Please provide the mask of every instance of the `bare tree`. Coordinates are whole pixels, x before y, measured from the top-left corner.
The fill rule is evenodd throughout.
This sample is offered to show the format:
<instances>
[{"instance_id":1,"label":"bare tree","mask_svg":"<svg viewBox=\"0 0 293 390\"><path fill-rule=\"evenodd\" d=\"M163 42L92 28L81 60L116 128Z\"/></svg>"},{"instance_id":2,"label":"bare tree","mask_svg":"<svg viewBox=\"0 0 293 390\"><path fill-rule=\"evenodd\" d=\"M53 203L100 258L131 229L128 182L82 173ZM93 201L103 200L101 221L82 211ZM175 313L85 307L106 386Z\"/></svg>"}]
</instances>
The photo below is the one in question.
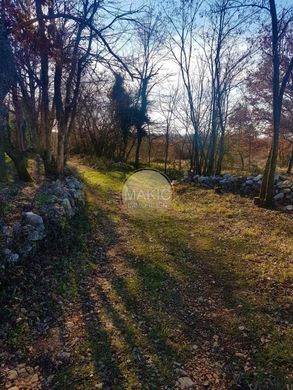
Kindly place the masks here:
<instances>
[{"instance_id":1,"label":"bare tree","mask_svg":"<svg viewBox=\"0 0 293 390\"><path fill-rule=\"evenodd\" d=\"M5 11L1 7L0 33L0 57L6 59L6 61L0 61L0 180L3 181L6 179L5 151L5 142L6 110L4 104L4 100L10 89L14 81L15 77L13 70L13 61L12 54L3 18L4 16L3 12Z\"/></svg>"},{"instance_id":2,"label":"bare tree","mask_svg":"<svg viewBox=\"0 0 293 390\"><path fill-rule=\"evenodd\" d=\"M0 69L0 129L0 180L5 180L6 175L5 162L5 151L13 161L20 179L26 181L31 181L31 178L27 170L23 153L20 149L22 142L22 129L19 125L19 123L16 119L18 135L19 148L15 148L11 142L8 124L8 111L5 105L4 100L11 89L14 90L14 102L16 106L16 118L20 117L17 109L18 107L15 92L17 77L16 67L11 46L8 38L6 26L7 21L3 1L1 7L0 34L0 56L5 60L1 60Z\"/></svg>"},{"instance_id":3,"label":"bare tree","mask_svg":"<svg viewBox=\"0 0 293 390\"><path fill-rule=\"evenodd\" d=\"M164 164L164 172L167 173L167 168L169 153L170 135L172 127L174 123L175 110L178 103L178 92L179 88L177 84L177 86L170 86L164 94L160 94L159 103L160 101L160 111L164 118L165 132L164 134L165 138L165 143Z\"/></svg>"},{"instance_id":4,"label":"bare tree","mask_svg":"<svg viewBox=\"0 0 293 390\"><path fill-rule=\"evenodd\" d=\"M243 71L252 53L247 41L241 40L240 35L243 34L243 29L250 15L240 13L235 9L230 8L231 0L215 0L210 6L208 13L209 16L207 29L197 41L203 52L209 67L210 76L211 100L210 106L211 108L210 126L207 155L207 163L205 171L207 175L217 174L221 173L222 164L224 153L224 147L226 128L226 124L229 112L229 98L231 90L237 88L242 80ZM242 45L243 49L236 49Z\"/></svg>"},{"instance_id":5,"label":"bare tree","mask_svg":"<svg viewBox=\"0 0 293 390\"><path fill-rule=\"evenodd\" d=\"M284 93L293 69L293 55L290 59L285 69L281 69L281 45L287 30L292 27L293 19L293 6L286 9L281 7L277 7L275 0L261 0L248 3L240 1L234 1L230 8L235 8L239 10L241 8L252 8L266 12L269 16L270 21L271 37L272 78L272 139L270 151L266 164L260 193L260 197L255 200L262 205L269 206L272 204L274 193L274 184L277 162L280 137L280 127Z\"/></svg>"},{"instance_id":6,"label":"bare tree","mask_svg":"<svg viewBox=\"0 0 293 390\"><path fill-rule=\"evenodd\" d=\"M278 152L279 147L280 129L282 106L284 93L291 73L293 69L293 55L288 66L283 76L280 73L280 44L285 32L290 24L293 22L292 10L283 11L279 17L277 12L276 5L274 0L269 0L269 9L271 20L272 36L272 52L273 74L273 81L272 85L273 95L273 132L271 149L266 166L260 194L260 201L266 205L270 205L273 199L274 193L274 183Z\"/></svg>"},{"instance_id":7,"label":"bare tree","mask_svg":"<svg viewBox=\"0 0 293 390\"><path fill-rule=\"evenodd\" d=\"M189 109L189 113L193 129L192 144L192 155L191 159L192 163L191 169L194 169L195 173L200 174L201 172L200 155L200 139L198 117L194 100L194 85L192 82L192 67L194 52L194 37L196 26L196 18L200 9L201 1L183 1L183 0L178 3L173 2L170 9L164 9L169 27L169 48L174 60L179 67L183 83L188 99Z\"/></svg>"},{"instance_id":8,"label":"bare tree","mask_svg":"<svg viewBox=\"0 0 293 390\"><path fill-rule=\"evenodd\" d=\"M109 33L105 39L106 31L111 31L114 26L123 21L129 22L129 17L134 11L122 11L97 0L84 0L77 3L70 0L59 2L52 0L45 6L39 0L16 5L16 11L11 17L11 24L15 26L10 35L13 42L14 57L18 59L18 81L26 108L28 118L36 137L35 146L42 157L47 175L62 173L66 159L69 136L74 124L81 85L91 67L92 59L99 60L108 52L122 66L127 67L111 47L111 37ZM52 142L52 131L55 121L57 124L58 138L56 151ZM28 60L24 61L25 55L21 56L21 53L31 55Z\"/></svg>"},{"instance_id":9,"label":"bare tree","mask_svg":"<svg viewBox=\"0 0 293 390\"><path fill-rule=\"evenodd\" d=\"M151 5L146 11L144 17L138 20L136 24L136 32L134 45L133 47L136 53L132 55L133 78L138 82L137 107L138 111L136 125L136 141L135 166L139 167L140 150L143 137L147 134L144 129L144 126L149 123L148 111L150 94L155 86L159 81L158 76L163 53L162 52L164 37L164 32L160 16Z\"/></svg>"}]
</instances>

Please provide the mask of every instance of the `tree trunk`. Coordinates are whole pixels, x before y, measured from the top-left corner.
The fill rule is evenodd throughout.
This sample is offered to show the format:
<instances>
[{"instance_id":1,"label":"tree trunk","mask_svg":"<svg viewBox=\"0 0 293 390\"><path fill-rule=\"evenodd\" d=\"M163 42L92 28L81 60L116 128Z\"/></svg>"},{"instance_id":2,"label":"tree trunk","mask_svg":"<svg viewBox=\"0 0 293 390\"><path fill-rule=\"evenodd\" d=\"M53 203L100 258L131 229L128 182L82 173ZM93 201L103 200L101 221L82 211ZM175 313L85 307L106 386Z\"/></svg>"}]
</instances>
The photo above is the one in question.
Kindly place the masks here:
<instances>
[{"instance_id":1,"label":"tree trunk","mask_svg":"<svg viewBox=\"0 0 293 390\"><path fill-rule=\"evenodd\" d=\"M10 157L14 164L18 177L21 181L27 182L31 182L33 181L27 169L26 159L24 155L24 152L20 151L11 144L10 139L8 135L7 130L8 123L6 118L3 124L4 143L5 150L8 156Z\"/></svg>"},{"instance_id":2,"label":"tree trunk","mask_svg":"<svg viewBox=\"0 0 293 390\"><path fill-rule=\"evenodd\" d=\"M24 158L23 154L15 151L7 151L8 156L10 157L14 164L17 172L18 177L21 181L28 182L32 182L33 180L29 173L27 169L26 159Z\"/></svg>"},{"instance_id":3,"label":"tree trunk","mask_svg":"<svg viewBox=\"0 0 293 390\"><path fill-rule=\"evenodd\" d=\"M5 182L6 180L6 169L5 156L4 151L1 145L0 146L0 182ZM0 143L1 141L1 135L0 137Z\"/></svg>"},{"instance_id":4,"label":"tree trunk","mask_svg":"<svg viewBox=\"0 0 293 390\"><path fill-rule=\"evenodd\" d=\"M57 167L57 172L56 172L58 176L63 174L65 165L65 132L63 129L59 128L58 135L57 155L57 164L56 169Z\"/></svg>"},{"instance_id":5,"label":"tree trunk","mask_svg":"<svg viewBox=\"0 0 293 390\"><path fill-rule=\"evenodd\" d=\"M267 159L266 164L264 171L261 188L260 190L260 194L259 198L261 203L263 202L265 198L267 185L268 181L268 177L269 165L271 157L271 148Z\"/></svg>"},{"instance_id":6,"label":"tree trunk","mask_svg":"<svg viewBox=\"0 0 293 390\"><path fill-rule=\"evenodd\" d=\"M46 33L46 28L41 1L35 0L36 16L38 24L38 37L42 43L42 48L40 52L40 61L41 65L40 70L40 85L41 89L40 104L40 151L44 164L46 176L50 176L55 175L54 169L53 158L51 148L51 128L49 118L50 109L49 108L49 42Z\"/></svg>"},{"instance_id":7,"label":"tree trunk","mask_svg":"<svg viewBox=\"0 0 293 390\"><path fill-rule=\"evenodd\" d=\"M36 164L36 168L35 175L37 182L40 182L41 178L41 158L39 154L38 153L35 160Z\"/></svg>"},{"instance_id":8,"label":"tree trunk","mask_svg":"<svg viewBox=\"0 0 293 390\"><path fill-rule=\"evenodd\" d=\"M214 172L214 164L216 147L217 135L217 123L216 118L217 120L217 115L216 108L213 108L213 115L211 132L210 139L208 157L207 172L205 173L209 176L213 174Z\"/></svg>"},{"instance_id":9,"label":"tree trunk","mask_svg":"<svg viewBox=\"0 0 293 390\"><path fill-rule=\"evenodd\" d=\"M274 182L277 160L279 145L280 122L281 114L280 87L280 65L278 37L279 32L278 29L278 23L275 4L275 0L270 0L270 7L272 23L272 43L273 65L273 81L272 85L273 95L273 130L271 150L267 163L267 168L264 175L262 183L260 199L261 203L266 206L271 206L272 204L274 193Z\"/></svg>"},{"instance_id":10,"label":"tree trunk","mask_svg":"<svg viewBox=\"0 0 293 390\"><path fill-rule=\"evenodd\" d=\"M15 148L11 143L8 133L8 113L2 110L1 121L1 133L3 138L3 142L4 150L14 163L17 174L19 179L26 182L31 182L33 181L27 169L26 164L26 160L24 156L24 153Z\"/></svg>"},{"instance_id":11,"label":"tree trunk","mask_svg":"<svg viewBox=\"0 0 293 390\"><path fill-rule=\"evenodd\" d=\"M169 127L167 127L166 134L166 139L165 152L164 169L165 174L167 171L168 154L169 150Z\"/></svg>"},{"instance_id":12,"label":"tree trunk","mask_svg":"<svg viewBox=\"0 0 293 390\"><path fill-rule=\"evenodd\" d=\"M151 134L149 129L149 125L148 127L148 139L149 143L148 147L149 145L148 150L148 164L150 168L151 165L151 151L152 145Z\"/></svg>"},{"instance_id":13,"label":"tree trunk","mask_svg":"<svg viewBox=\"0 0 293 390\"><path fill-rule=\"evenodd\" d=\"M148 104L147 95L148 85L149 79L150 78L146 77L142 79L141 84L141 89L140 93L141 103L139 111L140 111L140 117L139 122L136 127L137 127L137 145L135 159L135 167L138 168L139 166L140 151L143 135L143 124L145 123L145 119L147 114L147 108Z\"/></svg>"},{"instance_id":14,"label":"tree trunk","mask_svg":"<svg viewBox=\"0 0 293 390\"><path fill-rule=\"evenodd\" d=\"M211 135L209 149L207 171L207 175L211 175L215 173L215 169L218 170L218 167L215 166L217 139L218 137L218 124L220 117L219 119L221 106L219 105L221 104L220 95L220 59L222 40L222 27L223 15L221 12L220 16L220 20L219 33L217 39L216 54L214 60L214 73L212 76L212 112ZM223 125L223 123L220 124Z\"/></svg>"},{"instance_id":15,"label":"tree trunk","mask_svg":"<svg viewBox=\"0 0 293 390\"><path fill-rule=\"evenodd\" d=\"M216 175L220 175L222 170L222 165L224 154L224 150L225 134L223 130L221 133L221 135L219 147L219 153L216 170Z\"/></svg>"},{"instance_id":16,"label":"tree trunk","mask_svg":"<svg viewBox=\"0 0 293 390\"><path fill-rule=\"evenodd\" d=\"M252 142L251 135L249 135L249 152L248 161L248 165L249 173L251 173L251 156L252 146Z\"/></svg>"},{"instance_id":17,"label":"tree trunk","mask_svg":"<svg viewBox=\"0 0 293 390\"><path fill-rule=\"evenodd\" d=\"M57 176L56 163L55 159L53 158L51 153L46 150L43 150L41 154L44 166L45 174L46 177L55 177Z\"/></svg>"},{"instance_id":18,"label":"tree trunk","mask_svg":"<svg viewBox=\"0 0 293 390\"><path fill-rule=\"evenodd\" d=\"M5 20L4 3L1 3L1 7L0 32L0 59L1 57L0 66L0 181L4 181L6 178L5 149L5 134L6 110L4 104L4 100L10 89L15 80L15 70L12 52L9 40L8 40L6 28L5 24Z\"/></svg>"},{"instance_id":19,"label":"tree trunk","mask_svg":"<svg viewBox=\"0 0 293 390\"><path fill-rule=\"evenodd\" d=\"M126 155L125 162L127 162L129 158L131 152L135 144L135 137L133 137L133 141Z\"/></svg>"},{"instance_id":20,"label":"tree trunk","mask_svg":"<svg viewBox=\"0 0 293 390\"><path fill-rule=\"evenodd\" d=\"M0 181L4 182L5 180L6 182L6 169L5 156L4 139L5 141L4 132L4 127L3 110L1 110L0 115Z\"/></svg>"},{"instance_id":21,"label":"tree trunk","mask_svg":"<svg viewBox=\"0 0 293 390\"><path fill-rule=\"evenodd\" d=\"M0 181L4 182L5 180L6 182L6 171L5 154L3 142L3 138L2 131L0 128Z\"/></svg>"},{"instance_id":22,"label":"tree trunk","mask_svg":"<svg viewBox=\"0 0 293 390\"><path fill-rule=\"evenodd\" d=\"M135 158L135 168L138 168L139 166L140 155L140 151L142 140L142 128L139 126L138 125L137 132L137 144Z\"/></svg>"},{"instance_id":23,"label":"tree trunk","mask_svg":"<svg viewBox=\"0 0 293 390\"><path fill-rule=\"evenodd\" d=\"M241 170L244 171L245 169L245 165L243 155L241 152L242 151L238 151L240 157L241 163Z\"/></svg>"},{"instance_id":24,"label":"tree trunk","mask_svg":"<svg viewBox=\"0 0 293 390\"><path fill-rule=\"evenodd\" d=\"M200 157L200 148L199 141L198 130L197 128L194 132L193 136L192 145L192 151L191 164L191 168L194 172L196 174L201 175L202 169L201 170ZM197 126L197 123L196 125L193 126Z\"/></svg>"},{"instance_id":25,"label":"tree trunk","mask_svg":"<svg viewBox=\"0 0 293 390\"><path fill-rule=\"evenodd\" d=\"M289 159L288 167L287 172L289 174L291 174L292 169L293 165L293 147L292 145L291 155Z\"/></svg>"},{"instance_id":26,"label":"tree trunk","mask_svg":"<svg viewBox=\"0 0 293 390\"><path fill-rule=\"evenodd\" d=\"M121 161L125 161L126 152L128 141L127 137L126 139L123 139L121 147L120 155L120 159Z\"/></svg>"}]
</instances>

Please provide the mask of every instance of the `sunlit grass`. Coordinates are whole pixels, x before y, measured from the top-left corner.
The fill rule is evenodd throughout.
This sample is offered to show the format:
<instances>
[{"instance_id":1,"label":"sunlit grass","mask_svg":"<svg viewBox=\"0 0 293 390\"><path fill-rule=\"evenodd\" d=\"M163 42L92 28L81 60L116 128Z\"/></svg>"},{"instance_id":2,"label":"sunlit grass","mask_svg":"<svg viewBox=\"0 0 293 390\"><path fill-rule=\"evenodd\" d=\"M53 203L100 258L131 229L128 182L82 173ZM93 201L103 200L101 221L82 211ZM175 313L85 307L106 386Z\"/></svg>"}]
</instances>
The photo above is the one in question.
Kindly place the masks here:
<instances>
[{"instance_id":1,"label":"sunlit grass","mask_svg":"<svg viewBox=\"0 0 293 390\"><path fill-rule=\"evenodd\" d=\"M122 260L115 268L116 277L106 294L115 312L116 324L109 308L104 308L99 314L106 330L106 324L112 324L105 337L110 338L112 347L124 357L119 364L119 369L123 371L125 384L136 387L140 380L132 365L128 366L125 361L134 361L128 346L131 341L140 348L159 369L160 375L171 380L174 367L158 359L156 351L157 345L165 356L184 356L188 350L188 340L178 336L182 324L175 314L177 310L181 310L181 298L185 293L183 286L197 283L197 279L205 272L215 281L215 290L221 288L223 301L228 311L220 310L217 320L218 326L227 337L239 338L239 326L245 324L246 329L245 343L258 344L255 374L261 379L263 371L274 375L278 382L284 381L292 362L292 332L286 326L281 330L271 315L280 309L279 305L292 305L292 298L284 296L281 289L276 302L270 296L272 286L278 285L280 289L292 278L292 267L293 231L287 226L291 223L287 216L256 208L251 201L232 195L218 195L213 192L186 186L177 186L171 208L151 213L129 212L121 206L119 196L126 174L118 171L105 172L83 167L78 170L86 185L88 205L96 214L97 224L101 224L103 231L101 235L103 244L110 245L114 242L113 231L119 230L122 224L127 241ZM270 341L266 343L259 343L264 333L272 334ZM136 321L137 316L142 316L142 309L144 315L139 326ZM120 331L116 330L118 318L122 319ZM179 342L170 341L171 334ZM174 313L170 316L169 309L172 305ZM142 328L148 323L148 331Z\"/></svg>"}]
</instances>

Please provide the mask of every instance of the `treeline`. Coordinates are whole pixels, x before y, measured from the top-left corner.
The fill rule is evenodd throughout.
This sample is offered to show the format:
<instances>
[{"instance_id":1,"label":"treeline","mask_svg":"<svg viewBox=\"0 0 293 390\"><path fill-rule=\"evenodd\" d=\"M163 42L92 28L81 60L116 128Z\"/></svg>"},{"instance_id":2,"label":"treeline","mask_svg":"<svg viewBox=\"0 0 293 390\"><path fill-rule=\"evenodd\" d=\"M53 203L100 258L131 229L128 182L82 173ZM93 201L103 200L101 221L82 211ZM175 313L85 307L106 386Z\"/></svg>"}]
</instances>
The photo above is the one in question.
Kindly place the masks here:
<instances>
[{"instance_id":1,"label":"treeline","mask_svg":"<svg viewBox=\"0 0 293 390\"><path fill-rule=\"evenodd\" d=\"M152 146L163 139L162 159L166 169L171 153L177 153L179 159L188 161L190 171L196 174L212 175L221 173L225 156L234 149L243 159L243 151L247 150L249 162L257 140L271 138L260 198L261 203L269 204L273 196L273 184L280 148L280 140L292 146L293 136L293 45L292 34L293 19L292 8L279 7L274 0L254 0L248 3L234 0L192 1L148 2L135 8L124 9L114 2L91 0L29 0L25 2L17 0L1 1L0 40L0 178L5 180L5 153L12 159L20 178L27 181L31 179L26 167L27 157L42 159L46 176L61 176L71 151L79 151L117 160L132 160L137 168L140 164L142 144L148 144L148 160L151 160ZM293 146L288 154L288 172L293 168Z\"/></svg>"}]
</instances>

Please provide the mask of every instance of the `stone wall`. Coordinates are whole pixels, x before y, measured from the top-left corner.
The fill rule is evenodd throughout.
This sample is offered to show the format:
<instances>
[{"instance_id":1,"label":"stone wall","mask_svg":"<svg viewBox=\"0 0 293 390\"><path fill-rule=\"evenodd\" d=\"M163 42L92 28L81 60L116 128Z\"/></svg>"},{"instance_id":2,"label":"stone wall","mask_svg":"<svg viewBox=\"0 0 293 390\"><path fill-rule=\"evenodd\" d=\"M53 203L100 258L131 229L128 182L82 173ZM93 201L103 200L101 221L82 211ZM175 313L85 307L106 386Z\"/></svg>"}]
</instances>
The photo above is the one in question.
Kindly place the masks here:
<instances>
[{"instance_id":1,"label":"stone wall","mask_svg":"<svg viewBox=\"0 0 293 390\"><path fill-rule=\"evenodd\" d=\"M1 228L1 239L2 249L1 253L5 262L14 263L20 259L32 255L42 241L46 240L51 230L64 226L68 220L72 218L77 212L80 206L84 204L84 196L81 181L74 176L70 175L61 180L52 181L48 181L36 190L31 202L25 203L19 220L6 223Z\"/></svg>"},{"instance_id":2,"label":"stone wall","mask_svg":"<svg viewBox=\"0 0 293 390\"><path fill-rule=\"evenodd\" d=\"M251 197L255 197L259 195L262 182L262 175L248 176L236 176L227 174L223 176L202 176L196 175L191 178L186 176L181 180L184 182L189 182L200 187L210 189L215 189L217 192L222 193L227 192L238 193L243 196ZM293 212L293 177L289 175L275 175L274 192L274 205L278 208L288 212Z\"/></svg>"}]
</instances>

